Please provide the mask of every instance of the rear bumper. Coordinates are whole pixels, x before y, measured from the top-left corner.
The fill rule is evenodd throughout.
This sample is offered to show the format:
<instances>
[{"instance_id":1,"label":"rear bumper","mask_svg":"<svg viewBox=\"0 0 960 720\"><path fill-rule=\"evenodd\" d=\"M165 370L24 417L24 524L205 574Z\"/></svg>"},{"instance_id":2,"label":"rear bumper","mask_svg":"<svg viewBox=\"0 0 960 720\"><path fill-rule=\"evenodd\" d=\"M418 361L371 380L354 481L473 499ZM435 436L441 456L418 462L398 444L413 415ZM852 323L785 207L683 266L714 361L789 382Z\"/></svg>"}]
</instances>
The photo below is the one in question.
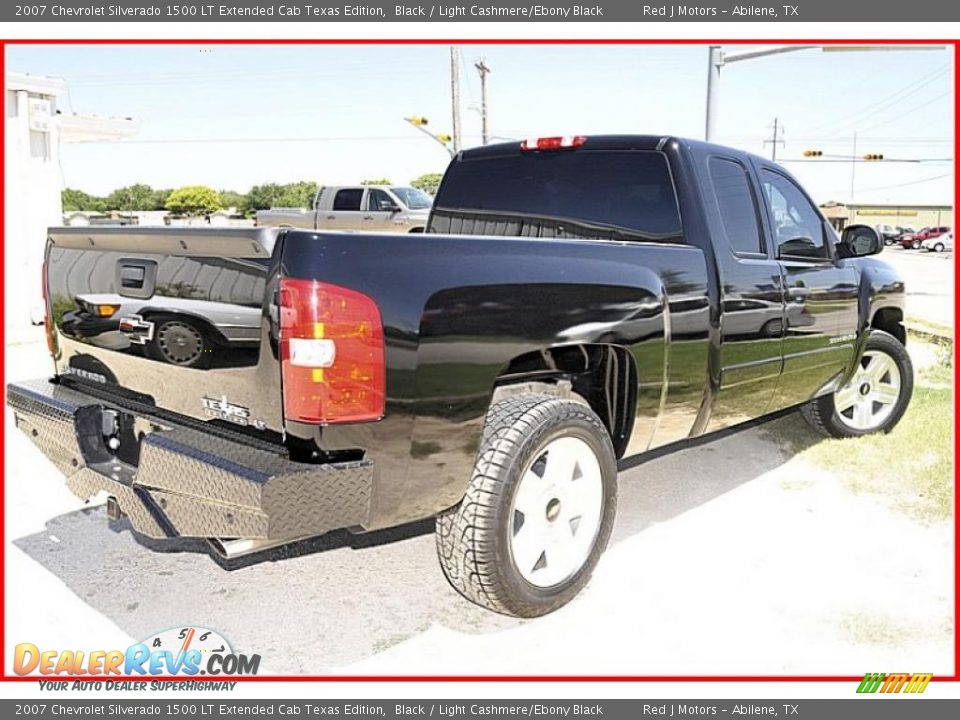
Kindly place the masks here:
<instances>
[{"instance_id":1,"label":"rear bumper","mask_svg":"<svg viewBox=\"0 0 960 720\"><path fill-rule=\"evenodd\" d=\"M114 497L136 531L150 537L242 538L282 542L321 534L335 529L366 525L375 470L371 461L363 461L317 465L293 462L278 449L160 420L144 412L137 412L53 381L43 380L7 385L7 404L13 409L17 427L66 475L68 488L84 501L103 491ZM129 430L128 438L139 438L139 458L130 463L130 447L125 462L108 451L103 435L103 412L116 410Z\"/></svg>"}]
</instances>

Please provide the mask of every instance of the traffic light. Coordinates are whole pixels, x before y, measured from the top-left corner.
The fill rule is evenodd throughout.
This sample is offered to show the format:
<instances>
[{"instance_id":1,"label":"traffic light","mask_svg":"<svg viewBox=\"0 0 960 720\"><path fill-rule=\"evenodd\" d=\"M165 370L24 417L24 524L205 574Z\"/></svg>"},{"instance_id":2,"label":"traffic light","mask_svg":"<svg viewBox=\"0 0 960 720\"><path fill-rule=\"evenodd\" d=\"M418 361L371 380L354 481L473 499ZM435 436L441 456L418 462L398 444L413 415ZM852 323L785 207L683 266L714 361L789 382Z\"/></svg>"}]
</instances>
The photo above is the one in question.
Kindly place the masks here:
<instances>
[{"instance_id":1,"label":"traffic light","mask_svg":"<svg viewBox=\"0 0 960 720\"><path fill-rule=\"evenodd\" d=\"M437 140L443 143L448 143L452 141L452 136L448 134L444 133L440 133L435 136Z\"/></svg>"},{"instance_id":2,"label":"traffic light","mask_svg":"<svg viewBox=\"0 0 960 720\"><path fill-rule=\"evenodd\" d=\"M804 157L821 157L824 153L820 150L816 150L808 149L803 152Z\"/></svg>"},{"instance_id":3,"label":"traffic light","mask_svg":"<svg viewBox=\"0 0 960 720\"><path fill-rule=\"evenodd\" d=\"M424 126L428 125L428 118L421 116L415 116L417 115L409 117L407 121L416 126Z\"/></svg>"},{"instance_id":4,"label":"traffic light","mask_svg":"<svg viewBox=\"0 0 960 720\"><path fill-rule=\"evenodd\" d=\"M876 161L884 159L884 155L877 153L873 153L871 154L867 154L862 157L866 161Z\"/></svg>"}]
</instances>

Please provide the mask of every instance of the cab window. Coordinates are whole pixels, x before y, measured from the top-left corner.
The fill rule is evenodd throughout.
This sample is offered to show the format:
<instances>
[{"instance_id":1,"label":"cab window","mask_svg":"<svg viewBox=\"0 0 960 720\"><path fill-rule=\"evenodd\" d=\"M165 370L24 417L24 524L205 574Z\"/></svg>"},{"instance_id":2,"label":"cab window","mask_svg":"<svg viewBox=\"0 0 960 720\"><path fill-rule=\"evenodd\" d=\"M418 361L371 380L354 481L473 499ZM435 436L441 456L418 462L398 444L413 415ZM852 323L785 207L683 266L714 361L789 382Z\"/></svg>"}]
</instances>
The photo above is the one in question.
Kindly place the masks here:
<instances>
[{"instance_id":1,"label":"cab window","mask_svg":"<svg viewBox=\"0 0 960 720\"><path fill-rule=\"evenodd\" d=\"M342 189L338 191L334 199L333 210L338 211L360 211L363 193L363 189L350 189Z\"/></svg>"},{"instance_id":2,"label":"cab window","mask_svg":"<svg viewBox=\"0 0 960 720\"><path fill-rule=\"evenodd\" d=\"M761 240L754 197L745 168L735 161L713 156L709 162L709 171L724 230L732 250L739 254L763 254L764 250Z\"/></svg>"},{"instance_id":3,"label":"cab window","mask_svg":"<svg viewBox=\"0 0 960 720\"><path fill-rule=\"evenodd\" d=\"M828 257L824 237L824 224L818 211L794 182L785 176L773 171L765 169L761 173L763 188L769 210L778 257L792 257L810 259L824 259Z\"/></svg>"},{"instance_id":4,"label":"cab window","mask_svg":"<svg viewBox=\"0 0 960 720\"><path fill-rule=\"evenodd\" d=\"M372 188L368 190L367 203L367 210L375 212L386 211L396 207L396 203L387 193L382 190Z\"/></svg>"}]
</instances>

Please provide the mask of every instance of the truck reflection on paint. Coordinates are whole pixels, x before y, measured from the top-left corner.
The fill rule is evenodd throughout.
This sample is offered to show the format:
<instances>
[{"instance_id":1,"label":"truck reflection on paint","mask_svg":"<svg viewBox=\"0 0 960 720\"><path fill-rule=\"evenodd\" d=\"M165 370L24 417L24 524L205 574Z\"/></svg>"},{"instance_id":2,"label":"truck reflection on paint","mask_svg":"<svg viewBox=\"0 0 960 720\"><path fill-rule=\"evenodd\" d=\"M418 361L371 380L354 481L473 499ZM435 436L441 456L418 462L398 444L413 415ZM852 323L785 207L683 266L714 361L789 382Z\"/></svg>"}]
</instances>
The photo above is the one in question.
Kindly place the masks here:
<instances>
[{"instance_id":1,"label":"truck reflection on paint","mask_svg":"<svg viewBox=\"0 0 960 720\"><path fill-rule=\"evenodd\" d=\"M187 368L255 366L260 341L265 264L252 259L191 257L149 254L133 257L108 252L89 267L71 269L70 275L53 273L50 278L54 322L66 338L108 350L141 355L160 362ZM71 268L84 263L72 250L51 249L51 260L54 267Z\"/></svg>"}]
</instances>

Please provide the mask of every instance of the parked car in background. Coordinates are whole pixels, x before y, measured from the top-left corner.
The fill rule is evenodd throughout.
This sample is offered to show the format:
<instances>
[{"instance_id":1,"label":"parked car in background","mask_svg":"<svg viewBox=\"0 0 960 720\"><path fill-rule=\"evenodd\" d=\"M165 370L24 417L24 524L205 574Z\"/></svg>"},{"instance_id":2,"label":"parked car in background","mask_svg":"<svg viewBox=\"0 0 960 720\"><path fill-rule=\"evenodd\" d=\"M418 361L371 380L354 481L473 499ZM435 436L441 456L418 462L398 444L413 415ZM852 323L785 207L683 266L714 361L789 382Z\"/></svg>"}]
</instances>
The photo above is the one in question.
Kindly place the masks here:
<instances>
[{"instance_id":1,"label":"parked car in background","mask_svg":"<svg viewBox=\"0 0 960 720\"><path fill-rule=\"evenodd\" d=\"M952 230L939 236L928 238L922 241L921 245L921 249L934 252L953 251L953 239L954 234Z\"/></svg>"},{"instance_id":2,"label":"parked car in background","mask_svg":"<svg viewBox=\"0 0 960 720\"><path fill-rule=\"evenodd\" d=\"M432 205L432 198L422 191L412 187L375 185L365 186L349 186L323 187L318 190L311 209L293 208L276 208L258 211L256 215L256 224L262 227L301 228L319 230L340 230L391 233L424 232Z\"/></svg>"},{"instance_id":3,"label":"parked car in background","mask_svg":"<svg viewBox=\"0 0 960 720\"><path fill-rule=\"evenodd\" d=\"M880 236L886 246L892 245L897 239L902 232L900 228L887 224L878 224L874 226L874 228Z\"/></svg>"},{"instance_id":4,"label":"parked car in background","mask_svg":"<svg viewBox=\"0 0 960 720\"><path fill-rule=\"evenodd\" d=\"M185 367L203 367L215 352L258 348L260 339L261 309L259 305L246 305L185 297L169 297L157 294L143 300L109 293L79 295L75 297L76 309L65 313L62 320L62 330L65 335L108 349L125 351L139 345L153 359Z\"/></svg>"},{"instance_id":5,"label":"parked car in background","mask_svg":"<svg viewBox=\"0 0 960 720\"><path fill-rule=\"evenodd\" d=\"M916 233L903 235L899 241L900 245L907 249L919 249L924 241L928 239L938 237L950 231L950 228L946 226L927 226Z\"/></svg>"}]
</instances>

